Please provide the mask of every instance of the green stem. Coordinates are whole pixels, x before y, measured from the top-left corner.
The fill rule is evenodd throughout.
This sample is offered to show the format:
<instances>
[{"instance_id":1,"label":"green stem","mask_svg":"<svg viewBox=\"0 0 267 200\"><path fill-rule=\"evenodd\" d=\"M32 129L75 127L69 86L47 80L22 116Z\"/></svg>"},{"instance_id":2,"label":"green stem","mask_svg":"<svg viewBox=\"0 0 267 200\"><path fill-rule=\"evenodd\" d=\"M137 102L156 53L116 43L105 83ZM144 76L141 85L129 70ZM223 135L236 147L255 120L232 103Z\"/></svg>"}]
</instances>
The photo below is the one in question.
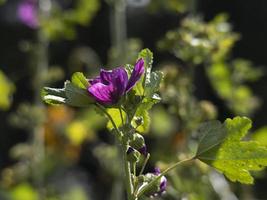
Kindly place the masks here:
<instances>
[{"instance_id":1,"label":"green stem","mask_svg":"<svg viewBox=\"0 0 267 200\"><path fill-rule=\"evenodd\" d=\"M149 152L146 157L142 167L139 173L140 176L143 172L150 157L150 156Z\"/></svg>"},{"instance_id":2,"label":"green stem","mask_svg":"<svg viewBox=\"0 0 267 200\"><path fill-rule=\"evenodd\" d=\"M110 20L111 18L111 38L112 46L116 48L117 52L117 54L115 58L115 63L120 64L118 63L123 63L125 62L127 57L126 54L126 49L127 33L126 14L126 0L114 0L111 6L111 15Z\"/></svg>"},{"instance_id":3,"label":"green stem","mask_svg":"<svg viewBox=\"0 0 267 200\"><path fill-rule=\"evenodd\" d=\"M186 159L178 162L174 164L165 170L156 178L150 182L139 191L137 195L137 200L140 197L149 189L156 183L161 179L161 177L168 173L170 171L177 167L179 165L186 162L191 161L195 158L193 156L192 158Z\"/></svg>"},{"instance_id":4,"label":"green stem","mask_svg":"<svg viewBox=\"0 0 267 200\"><path fill-rule=\"evenodd\" d=\"M134 200L133 195L133 187L131 175L131 171L130 164L127 159L127 145L123 145L123 156L124 154L123 158L124 162L125 180L126 188L128 200Z\"/></svg>"},{"instance_id":5,"label":"green stem","mask_svg":"<svg viewBox=\"0 0 267 200\"><path fill-rule=\"evenodd\" d=\"M105 109L103 106L97 103L95 105L106 115L111 122L113 126L113 127L115 130L118 138L120 136L120 132L114 121L110 115Z\"/></svg>"},{"instance_id":6,"label":"green stem","mask_svg":"<svg viewBox=\"0 0 267 200\"><path fill-rule=\"evenodd\" d=\"M125 180L126 187L128 200L134 200L133 191L133 187L131 175L131 168L130 164L127 159L127 154L128 144L126 143L127 144L122 144L123 162L124 162ZM114 121L110 115L105 109L103 106L97 103L95 105L108 117L112 124L118 136L120 135L120 132ZM122 115L121 116L122 118ZM122 119L123 121L123 118Z\"/></svg>"},{"instance_id":7,"label":"green stem","mask_svg":"<svg viewBox=\"0 0 267 200\"><path fill-rule=\"evenodd\" d=\"M123 125L124 123L124 121L122 112L122 108L120 107L119 106L120 115L122 123Z\"/></svg>"}]
</instances>

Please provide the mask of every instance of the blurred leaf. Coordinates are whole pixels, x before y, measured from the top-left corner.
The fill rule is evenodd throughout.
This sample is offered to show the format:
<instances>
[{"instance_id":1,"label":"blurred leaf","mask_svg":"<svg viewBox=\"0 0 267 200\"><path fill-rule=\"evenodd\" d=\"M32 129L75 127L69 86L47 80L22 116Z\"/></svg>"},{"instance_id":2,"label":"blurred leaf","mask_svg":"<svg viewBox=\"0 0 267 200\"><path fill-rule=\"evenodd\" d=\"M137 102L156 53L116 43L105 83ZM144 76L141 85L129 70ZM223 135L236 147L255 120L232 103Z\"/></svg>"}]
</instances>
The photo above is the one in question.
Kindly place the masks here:
<instances>
[{"instance_id":1,"label":"blurred leaf","mask_svg":"<svg viewBox=\"0 0 267 200\"><path fill-rule=\"evenodd\" d=\"M0 98L0 109L5 110L6 110L10 107L12 100L12 94L13 94L15 90L15 86L11 83L2 71L0 71L0 89L1 93Z\"/></svg>"},{"instance_id":2,"label":"blurred leaf","mask_svg":"<svg viewBox=\"0 0 267 200\"><path fill-rule=\"evenodd\" d=\"M81 187L77 186L75 186L73 187L68 189L64 194L62 198L62 200L89 200L87 196L87 194L84 188L80 186Z\"/></svg>"},{"instance_id":3,"label":"blurred leaf","mask_svg":"<svg viewBox=\"0 0 267 200\"><path fill-rule=\"evenodd\" d=\"M168 135L173 131L175 130L175 125L172 120L172 118L165 109L161 106L156 106L156 108L152 110L152 114L151 118L152 124L151 122L152 133L160 136L164 136Z\"/></svg>"},{"instance_id":4,"label":"blurred leaf","mask_svg":"<svg viewBox=\"0 0 267 200\"><path fill-rule=\"evenodd\" d=\"M5 2L6 4L6 0L0 0L0 6L4 4Z\"/></svg>"},{"instance_id":5,"label":"blurred leaf","mask_svg":"<svg viewBox=\"0 0 267 200\"><path fill-rule=\"evenodd\" d=\"M63 10L59 5L53 4L54 6L52 8L51 14L49 18L42 18L40 19L42 28L42 30L50 40L63 39L61 38L70 39L74 39L76 35L75 26L78 24L84 26L88 25L94 17L100 6L100 1L98 0L77 0L79 1L75 1L75 7L67 10Z\"/></svg>"},{"instance_id":6,"label":"blurred leaf","mask_svg":"<svg viewBox=\"0 0 267 200\"><path fill-rule=\"evenodd\" d=\"M189 66L202 64L206 64L214 61L218 62L226 58L229 54L234 44L238 39L239 35L233 32L232 32L230 24L225 20L227 20L227 16L223 14L219 14L211 21L207 23L202 18L194 16L195 17L187 17L182 20L180 27L175 30L168 31L163 39L159 41L158 46L160 50L166 50L170 52L180 59L187 63Z\"/></svg>"},{"instance_id":7,"label":"blurred leaf","mask_svg":"<svg viewBox=\"0 0 267 200\"><path fill-rule=\"evenodd\" d=\"M193 0L154 0L150 2L149 9L153 12L158 12L162 10L166 10L179 13L182 13L186 11L191 7L192 1Z\"/></svg>"},{"instance_id":8,"label":"blurred leaf","mask_svg":"<svg viewBox=\"0 0 267 200\"><path fill-rule=\"evenodd\" d=\"M253 178L250 173L250 171L255 171L263 169L263 167L267 166L267 148L254 141L244 141L240 140L247 134L247 132L251 127L251 120L245 117L236 117L233 119L226 119L222 125L219 121L210 122L203 124L200 129L200 134L204 134L200 141L198 149L196 154L196 158L207 164L212 166L224 174L232 181L238 181L242 183L249 184L253 184Z\"/></svg>"},{"instance_id":9,"label":"blurred leaf","mask_svg":"<svg viewBox=\"0 0 267 200\"><path fill-rule=\"evenodd\" d=\"M25 129L30 130L33 128L31 127L35 127L41 124L45 121L46 116L45 115L45 111L42 107L28 103L20 103L20 104L15 112L12 113L9 117L9 122L16 127Z\"/></svg>"},{"instance_id":10,"label":"blurred leaf","mask_svg":"<svg viewBox=\"0 0 267 200\"><path fill-rule=\"evenodd\" d=\"M143 47L142 41L139 39L134 38L130 38L126 40L125 48L126 48L125 52L120 52L120 51L116 46L112 46L109 51L108 54L108 65L110 66L114 66L119 65L123 62L122 61L125 63L134 63L136 60L136 56L142 49L142 45ZM124 55L123 60L120 55L123 53Z\"/></svg>"},{"instance_id":11,"label":"blurred leaf","mask_svg":"<svg viewBox=\"0 0 267 200\"><path fill-rule=\"evenodd\" d=\"M253 69L247 65L248 66L242 65L244 67L238 66L244 61L239 60L235 60L229 64L221 62L219 63L215 63L210 66L206 68L208 76L214 89L221 98L225 100L228 106L235 114L242 115L250 115L258 107L259 103L257 97L254 96L251 89L246 85L245 86L244 82L250 80L254 80L259 77L257 69L253 75ZM250 73L252 75L246 75ZM234 71L232 71L232 66Z\"/></svg>"},{"instance_id":12,"label":"blurred leaf","mask_svg":"<svg viewBox=\"0 0 267 200\"><path fill-rule=\"evenodd\" d=\"M85 76L84 77L83 73L79 72L75 72L72 76L71 78L71 82L76 86L83 89L87 89L89 85L89 83Z\"/></svg>"},{"instance_id":13,"label":"blurred leaf","mask_svg":"<svg viewBox=\"0 0 267 200\"><path fill-rule=\"evenodd\" d=\"M73 121L67 126L66 131L67 136L70 141L73 145L80 145L84 142L88 135L88 131L86 126L80 121Z\"/></svg>"},{"instance_id":14,"label":"blurred leaf","mask_svg":"<svg viewBox=\"0 0 267 200\"><path fill-rule=\"evenodd\" d=\"M261 127L261 128L256 130L252 135L252 139L256 141L262 145L266 146L267 148L267 126L263 126L265 127Z\"/></svg>"},{"instance_id":15,"label":"blurred leaf","mask_svg":"<svg viewBox=\"0 0 267 200\"><path fill-rule=\"evenodd\" d=\"M35 191L35 189L27 183L23 183L16 186L16 187L11 190L11 192L12 200L37 200L39 199L37 191Z\"/></svg>"}]
</instances>

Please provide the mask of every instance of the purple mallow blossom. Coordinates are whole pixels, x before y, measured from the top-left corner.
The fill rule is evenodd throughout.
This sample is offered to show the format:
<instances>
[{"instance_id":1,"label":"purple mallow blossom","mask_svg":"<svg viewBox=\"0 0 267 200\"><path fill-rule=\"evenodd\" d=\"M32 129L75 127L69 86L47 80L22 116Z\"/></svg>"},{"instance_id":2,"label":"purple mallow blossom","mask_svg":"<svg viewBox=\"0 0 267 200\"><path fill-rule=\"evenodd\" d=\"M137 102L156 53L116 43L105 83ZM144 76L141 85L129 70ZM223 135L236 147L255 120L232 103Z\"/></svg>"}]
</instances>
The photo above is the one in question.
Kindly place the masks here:
<instances>
[{"instance_id":1,"label":"purple mallow blossom","mask_svg":"<svg viewBox=\"0 0 267 200\"><path fill-rule=\"evenodd\" d=\"M167 185L167 178L164 176L162 176L160 180L159 191L153 194L152 196L156 196L160 195L165 192ZM157 176L159 176L161 173L160 169L157 167L155 167L154 170L153 174Z\"/></svg>"},{"instance_id":2,"label":"purple mallow blossom","mask_svg":"<svg viewBox=\"0 0 267 200\"><path fill-rule=\"evenodd\" d=\"M98 103L105 105L109 105L116 104L119 100L121 96L122 96L132 89L136 83L140 78L144 72L144 63L143 59L139 59L135 65L131 75L129 79L128 80L128 75L125 69L122 67L115 68L114 70L107 70L101 69L100 74L101 75L89 81L91 85L88 87L88 91L95 99Z\"/></svg>"},{"instance_id":3,"label":"purple mallow blossom","mask_svg":"<svg viewBox=\"0 0 267 200\"><path fill-rule=\"evenodd\" d=\"M17 15L21 22L23 23L29 27L34 29L38 27L39 24L37 15L38 9L36 0L24 0L18 5Z\"/></svg>"}]
</instances>

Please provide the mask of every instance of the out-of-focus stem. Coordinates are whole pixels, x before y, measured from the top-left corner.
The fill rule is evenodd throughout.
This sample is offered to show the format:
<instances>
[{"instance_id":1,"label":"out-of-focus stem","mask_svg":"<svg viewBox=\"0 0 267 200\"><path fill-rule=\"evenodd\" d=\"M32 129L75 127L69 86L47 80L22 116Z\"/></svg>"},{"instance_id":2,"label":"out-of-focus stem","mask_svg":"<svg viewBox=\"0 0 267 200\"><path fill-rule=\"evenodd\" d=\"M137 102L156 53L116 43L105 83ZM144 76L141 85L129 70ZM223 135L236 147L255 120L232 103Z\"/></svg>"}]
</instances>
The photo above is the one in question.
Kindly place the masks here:
<instances>
[{"instance_id":1,"label":"out-of-focus stem","mask_svg":"<svg viewBox=\"0 0 267 200\"><path fill-rule=\"evenodd\" d=\"M191 0L191 9L190 10L192 14L196 14L197 13L198 5L198 0Z\"/></svg>"},{"instance_id":2,"label":"out-of-focus stem","mask_svg":"<svg viewBox=\"0 0 267 200\"><path fill-rule=\"evenodd\" d=\"M41 99L40 92L43 87L45 83L45 79L49 65L48 56L49 39L45 36L40 27L37 31L37 47L35 55L36 55L35 77L34 82L35 92L34 97L36 107L37 105L40 109L44 109ZM36 186L38 187L39 197L40 200L45 200L45 193L43 185L44 178L42 173L43 171L43 165L42 163L45 157L44 134L44 129L43 124L39 124L33 127L32 139L34 154L33 163L33 175ZM49 15L50 11L51 1L49 0L39 0L38 12L40 17L44 19Z\"/></svg>"},{"instance_id":3,"label":"out-of-focus stem","mask_svg":"<svg viewBox=\"0 0 267 200\"><path fill-rule=\"evenodd\" d=\"M110 19L111 19L110 25L111 29L110 31L111 37L111 42L112 46L116 48L116 52L117 52L115 59L116 64L124 63L126 56L126 47L127 33L126 14L126 0L113 0L113 2L111 8L111 15Z\"/></svg>"}]
</instances>

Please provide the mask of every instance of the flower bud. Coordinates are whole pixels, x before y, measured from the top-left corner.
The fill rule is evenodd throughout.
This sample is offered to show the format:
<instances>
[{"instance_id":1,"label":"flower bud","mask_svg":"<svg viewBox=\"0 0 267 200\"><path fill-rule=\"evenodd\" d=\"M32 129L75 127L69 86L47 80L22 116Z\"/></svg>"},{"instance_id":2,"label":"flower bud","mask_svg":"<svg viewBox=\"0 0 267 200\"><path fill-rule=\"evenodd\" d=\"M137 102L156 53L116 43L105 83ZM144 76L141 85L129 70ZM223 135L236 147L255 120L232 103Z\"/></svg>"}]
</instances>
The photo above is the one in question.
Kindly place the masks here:
<instances>
[{"instance_id":1,"label":"flower bud","mask_svg":"<svg viewBox=\"0 0 267 200\"><path fill-rule=\"evenodd\" d=\"M134 117L134 119L136 126L139 126L143 124L144 122L143 121L143 117Z\"/></svg>"},{"instance_id":2,"label":"flower bud","mask_svg":"<svg viewBox=\"0 0 267 200\"><path fill-rule=\"evenodd\" d=\"M131 147L129 147L127 151L127 159L129 162L134 163L138 162L140 157L140 153L133 148Z\"/></svg>"},{"instance_id":3,"label":"flower bud","mask_svg":"<svg viewBox=\"0 0 267 200\"><path fill-rule=\"evenodd\" d=\"M135 149L136 149L142 154L146 156L147 154L147 148L145 144L145 141L143 136L137 133L134 133L132 140L130 142L130 146L134 148Z\"/></svg>"},{"instance_id":4,"label":"flower bud","mask_svg":"<svg viewBox=\"0 0 267 200\"><path fill-rule=\"evenodd\" d=\"M155 197L161 195L165 192L167 185L167 180L165 176L163 176L148 190L145 194L145 195L151 197ZM152 181L158 177L161 174L159 168L155 168L153 173L148 173L145 175L145 179L148 183Z\"/></svg>"}]
</instances>

